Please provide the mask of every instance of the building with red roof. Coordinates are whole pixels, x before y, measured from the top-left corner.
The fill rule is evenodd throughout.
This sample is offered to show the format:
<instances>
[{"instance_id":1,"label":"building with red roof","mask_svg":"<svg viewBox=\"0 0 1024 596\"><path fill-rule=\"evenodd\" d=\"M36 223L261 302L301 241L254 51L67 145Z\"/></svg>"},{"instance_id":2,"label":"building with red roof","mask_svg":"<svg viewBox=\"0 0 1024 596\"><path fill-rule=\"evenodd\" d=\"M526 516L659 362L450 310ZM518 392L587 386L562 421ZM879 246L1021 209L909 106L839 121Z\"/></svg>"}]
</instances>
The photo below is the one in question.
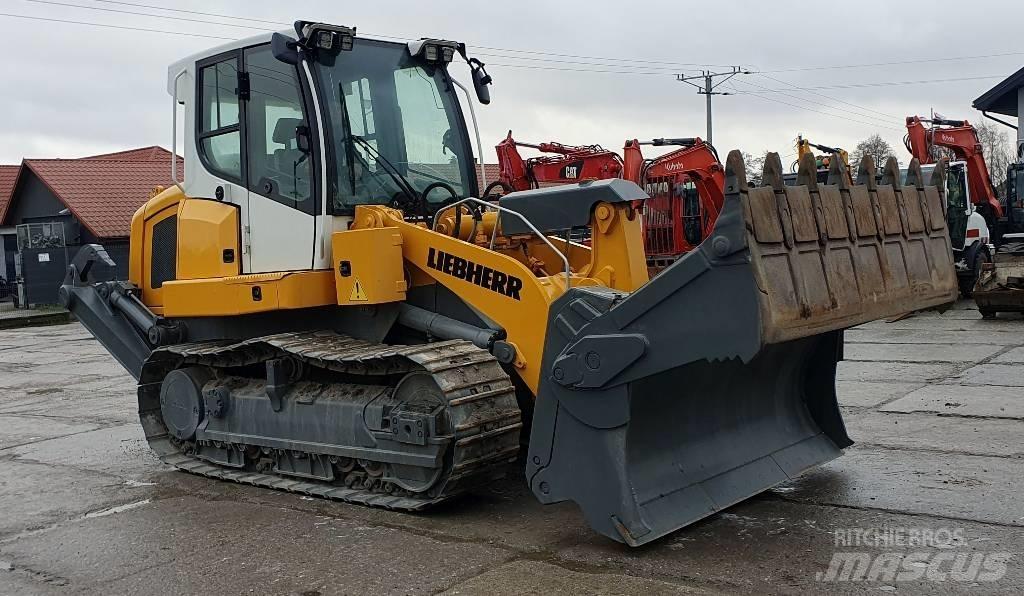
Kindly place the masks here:
<instances>
[{"instance_id":1,"label":"building with red roof","mask_svg":"<svg viewBox=\"0 0 1024 596\"><path fill-rule=\"evenodd\" d=\"M0 229L3 233L5 254L19 249L15 237L15 227L24 224L44 224L31 229L36 236L53 236L54 241L42 243L52 250L44 254L22 250L22 276L29 291L28 303L55 302L57 288L70 259L82 244L102 243L118 265L118 274L127 277L128 244L132 214L149 198L154 187L171 185L171 153L163 148L154 146L75 159L25 159L20 166L0 166ZM13 257L4 255L11 262L0 275L14 280ZM61 242L67 249L56 250ZM25 255L29 255L31 263L27 263Z\"/></svg>"}]
</instances>

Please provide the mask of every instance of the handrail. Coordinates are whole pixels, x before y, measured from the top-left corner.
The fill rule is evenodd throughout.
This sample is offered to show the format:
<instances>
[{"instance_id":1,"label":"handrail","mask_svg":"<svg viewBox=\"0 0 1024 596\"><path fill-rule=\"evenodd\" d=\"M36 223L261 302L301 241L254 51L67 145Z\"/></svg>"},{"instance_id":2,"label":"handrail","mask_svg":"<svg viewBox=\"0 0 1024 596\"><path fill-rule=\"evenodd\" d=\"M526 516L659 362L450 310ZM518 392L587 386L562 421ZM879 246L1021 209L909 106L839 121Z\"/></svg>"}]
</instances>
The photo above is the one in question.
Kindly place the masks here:
<instances>
[{"instance_id":1,"label":"handrail","mask_svg":"<svg viewBox=\"0 0 1024 596\"><path fill-rule=\"evenodd\" d=\"M171 164L171 181L183 191L182 185L184 181L183 179L179 180L177 169L177 120L178 100L177 95L179 79L187 73L187 69L183 69L173 78L172 105L172 141Z\"/></svg>"},{"instance_id":2,"label":"handrail","mask_svg":"<svg viewBox=\"0 0 1024 596\"><path fill-rule=\"evenodd\" d=\"M468 197L445 206L437 211L434 216L431 227L432 232L436 229L439 216L442 212L455 208L464 203L471 202L476 203L495 210L513 215L517 217L537 235L556 254L560 257L563 262L566 281L566 292L571 286L571 274L569 261L565 254L558 250L546 235L542 234L528 219L518 212L474 197ZM496 220L492 237L492 243L491 247L493 250L493 242L496 235L499 220Z\"/></svg>"},{"instance_id":3,"label":"handrail","mask_svg":"<svg viewBox=\"0 0 1024 596\"><path fill-rule=\"evenodd\" d=\"M486 169L484 163L482 144L477 119L473 105L473 100L468 91L468 89L452 77L448 77L450 81L463 91L466 96L475 132L479 162L481 187L480 192L487 188L487 184Z\"/></svg>"}]
</instances>

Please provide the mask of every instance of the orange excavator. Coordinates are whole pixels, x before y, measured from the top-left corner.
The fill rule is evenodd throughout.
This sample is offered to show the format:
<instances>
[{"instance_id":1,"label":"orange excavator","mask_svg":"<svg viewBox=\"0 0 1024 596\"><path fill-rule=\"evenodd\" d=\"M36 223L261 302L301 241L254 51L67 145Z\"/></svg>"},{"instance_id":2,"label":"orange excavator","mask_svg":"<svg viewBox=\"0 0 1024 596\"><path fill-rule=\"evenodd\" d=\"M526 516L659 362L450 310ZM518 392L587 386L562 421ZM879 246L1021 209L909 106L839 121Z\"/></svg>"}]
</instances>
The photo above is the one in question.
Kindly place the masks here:
<instances>
[{"instance_id":1,"label":"orange excavator","mask_svg":"<svg viewBox=\"0 0 1024 596\"><path fill-rule=\"evenodd\" d=\"M723 205L725 180L723 167L713 146L699 138L658 139L642 142L635 139L626 142L623 150L624 160L624 177L640 185L652 197L645 202L643 214L645 245L649 266L659 268L666 266L680 256L692 250L709 236ZM661 146L678 146L679 148L653 159L643 159L640 145Z\"/></svg>"},{"instance_id":2,"label":"orange excavator","mask_svg":"<svg viewBox=\"0 0 1024 596\"><path fill-rule=\"evenodd\" d=\"M958 161L965 162L969 193L971 200L991 228L995 229L999 220L1003 215L1003 207L998 198L988 172L988 168L983 153L983 149L975 129L967 120L952 120L937 116L927 119L916 116L907 116L906 123L908 133L904 139L908 151L924 165L937 162L934 147L943 147L952 151Z\"/></svg>"},{"instance_id":3,"label":"orange excavator","mask_svg":"<svg viewBox=\"0 0 1024 596\"><path fill-rule=\"evenodd\" d=\"M597 145L570 146L555 142L534 144L514 141L510 130L508 137L496 146L500 169L499 180L489 185L483 194L488 198L499 187L506 193L552 184L564 184L611 178L623 178L642 186L651 197L645 201L643 215L645 246L649 267L660 269L694 248L711 233L724 201L724 169L713 147L699 138L661 138L642 142L635 139L626 141L622 157ZM657 158L644 159L641 145L660 147L675 146L679 148ZM518 151L518 146L529 147L550 155L524 159Z\"/></svg>"}]
</instances>

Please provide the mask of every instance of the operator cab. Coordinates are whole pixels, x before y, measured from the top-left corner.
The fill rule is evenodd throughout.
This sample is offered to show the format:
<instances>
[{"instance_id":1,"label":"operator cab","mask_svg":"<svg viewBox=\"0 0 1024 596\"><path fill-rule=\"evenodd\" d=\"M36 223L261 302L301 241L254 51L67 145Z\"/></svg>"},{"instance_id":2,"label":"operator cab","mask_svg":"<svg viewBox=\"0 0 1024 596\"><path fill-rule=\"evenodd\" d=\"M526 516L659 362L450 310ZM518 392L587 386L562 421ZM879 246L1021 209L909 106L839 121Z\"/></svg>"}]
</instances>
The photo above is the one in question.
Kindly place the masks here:
<instances>
[{"instance_id":1,"label":"operator cab","mask_svg":"<svg viewBox=\"0 0 1024 596\"><path fill-rule=\"evenodd\" d=\"M333 232L347 229L357 205L392 205L412 216L428 216L447 203L479 193L468 129L447 66L457 56L466 57L464 44L429 38L406 44L358 37L354 28L298 21L294 32L267 34L222 46L174 64L169 70L169 90L175 100L175 120L183 104L185 179L175 167L175 178L187 197L217 200L237 207L241 231L241 273L261 273L331 268L330 237ZM489 78L479 61L468 59L479 101L487 103Z\"/></svg>"}]
</instances>

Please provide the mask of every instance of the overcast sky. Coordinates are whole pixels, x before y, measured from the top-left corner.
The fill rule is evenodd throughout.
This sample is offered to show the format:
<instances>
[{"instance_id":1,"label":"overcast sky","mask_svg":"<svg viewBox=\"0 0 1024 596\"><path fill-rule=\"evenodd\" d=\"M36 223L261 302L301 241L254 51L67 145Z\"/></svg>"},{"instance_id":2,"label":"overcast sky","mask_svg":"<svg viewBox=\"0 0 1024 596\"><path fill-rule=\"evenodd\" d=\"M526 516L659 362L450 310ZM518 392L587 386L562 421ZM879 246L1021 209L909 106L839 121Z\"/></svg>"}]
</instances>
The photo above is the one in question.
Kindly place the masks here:
<instances>
[{"instance_id":1,"label":"overcast sky","mask_svg":"<svg viewBox=\"0 0 1024 596\"><path fill-rule=\"evenodd\" d=\"M932 108L948 117L982 120L970 101L1024 64L1024 47L1020 42L1024 3L1016 1L963 1L761 2L720 1L586 2L450 0L446 2L210 0L128 0L124 2L2 0L1 13L236 38L279 26L127 6L131 3L238 16L286 24L298 18L356 26L362 36L438 37L466 42L495 78L490 106L478 108L487 162L495 162L492 146L511 128L518 140L600 145L619 150L627 137L705 136L704 98L675 78L676 71L695 75L705 63L716 69L733 64L762 73L738 76L718 89L736 95L715 97L715 143L721 152L738 147L755 155L769 148L792 160L793 141L799 132L816 142L853 149L858 140L877 132L897 148L902 162L909 158L902 146L904 116L927 113ZM78 25L0 16L0 163L17 163L24 157L74 157L153 144L171 146L171 103L166 91L166 68L174 60L223 42L216 39ZM1016 55L852 68L827 67L1012 53ZM176 17L168 19L75 8L68 4ZM937 79L962 79L938 83L877 85ZM467 83L465 66L456 66L453 73Z\"/></svg>"}]
</instances>

